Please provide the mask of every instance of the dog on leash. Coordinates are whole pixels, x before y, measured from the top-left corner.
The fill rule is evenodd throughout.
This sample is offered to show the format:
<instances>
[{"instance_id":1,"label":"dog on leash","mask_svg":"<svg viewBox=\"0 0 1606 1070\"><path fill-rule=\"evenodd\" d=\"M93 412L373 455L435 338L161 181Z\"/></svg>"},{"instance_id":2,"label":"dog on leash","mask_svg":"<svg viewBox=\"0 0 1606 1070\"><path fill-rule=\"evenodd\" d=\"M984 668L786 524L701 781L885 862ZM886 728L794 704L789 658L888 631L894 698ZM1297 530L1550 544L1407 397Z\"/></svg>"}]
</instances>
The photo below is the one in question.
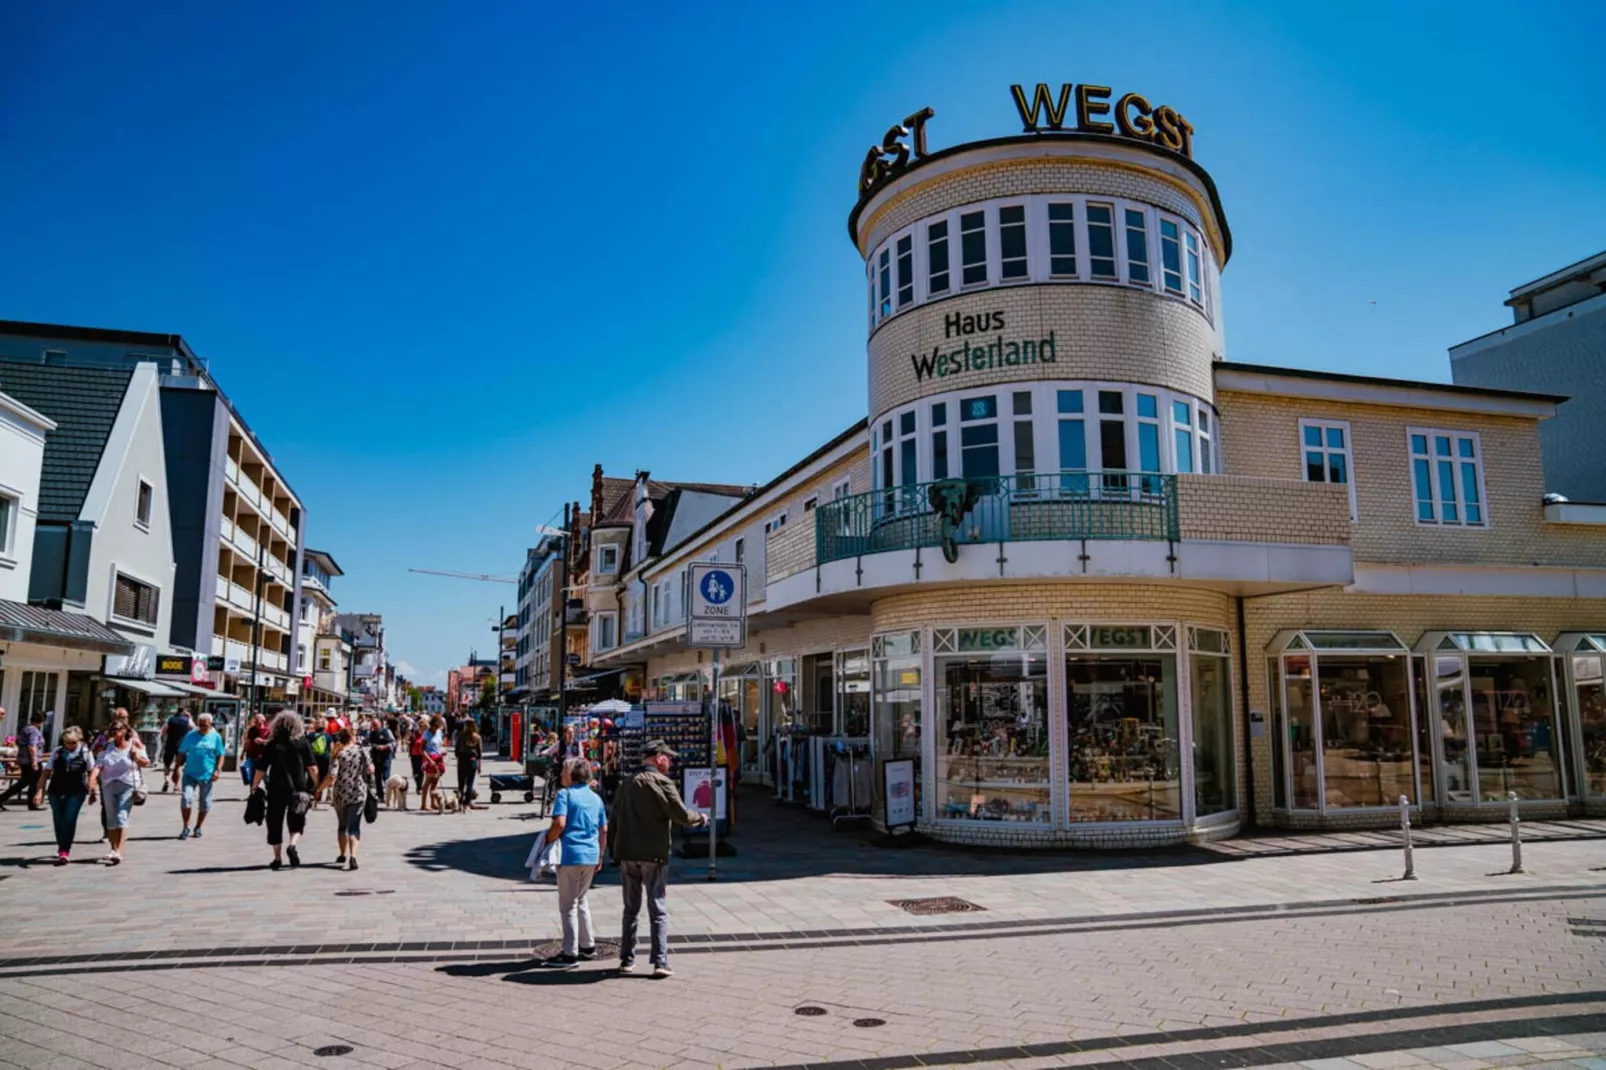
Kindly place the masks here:
<instances>
[{"instance_id":1,"label":"dog on leash","mask_svg":"<svg viewBox=\"0 0 1606 1070\"><path fill-rule=\"evenodd\" d=\"M446 790L440 792L443 813L453 813L466 812L466 808L461 806L458 794L453 791Z\"/></svg>"},{"instance_id":2,"label":"dog on leash","mask_svg":"<svg viewBox=\"0 0 1606 1070\"><path fill-rule=\"evenodd\" d=\"M385 783L385 804L387 808L397 810L407 810L408 781L406 777L398 773L390 776Z\"/></svg>"}]
</instances>

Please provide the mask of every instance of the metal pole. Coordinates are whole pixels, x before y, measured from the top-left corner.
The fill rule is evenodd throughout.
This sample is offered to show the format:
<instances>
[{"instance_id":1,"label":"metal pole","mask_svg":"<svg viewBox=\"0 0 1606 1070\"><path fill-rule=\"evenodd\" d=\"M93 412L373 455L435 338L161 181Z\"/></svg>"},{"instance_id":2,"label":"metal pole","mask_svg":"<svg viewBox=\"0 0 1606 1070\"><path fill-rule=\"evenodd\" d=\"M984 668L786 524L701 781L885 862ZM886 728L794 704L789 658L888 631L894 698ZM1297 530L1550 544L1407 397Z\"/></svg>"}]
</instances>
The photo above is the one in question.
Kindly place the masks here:
<instances>
[{"instance_id":1,"label":"metal pole","mask_svg":"<svg viewBox=\"0 0 1606 1070\"><path fill-rule=\"evenodd\" d=\"M1522 857L1520 826L1520 818L1518 812L1518 794L1511 790L1508 794L1508 811L1513 859L1509 874L1520 874L1525 873Z\"/></svg>"},{"instance_id":2,"label":"metal pole","mask_svg":"<svg viewBox=\"0 0 1606 1070\"><path fill-rule=\"evenodd\" d=\"M1408 797L1402 794L1399 799L1400 817L1405 860L1405 869L1402 880L1414 881L1418 879L1414 870L1414 860Z\"/></svg>"},{"instance_id":3,"label":"metal pole","mask_svg":"<svg viewBox=\"0 0 1606 1070\"><path fill-rule=\"evenodd\" d=\"M718 811L718 778L720 770L718 759L720 728L719 695L719 648L715 647L712 652L711 731L710 770L711 774L710 793L710 809L711 817L708 825L710 869L707 880L714 881L717 875L717 855L716 850Z\"/></svg>"},{"instance_id":4,"label":"metal pole","mask_svg":"<svg viewBox=\"0 0 1606 1070\"><path fill-rule=\"evenodd\" d=\"M261 615L264 581L263 572L265 549L265 544L259 541L258 546L257 572L254 585L254 615L252 633L251 672L251 713L261 713L260 691L258 684L258 673L259 651L261 636Z\"/></svg>"},{"instance_id":5,"label":"metal pole","mask_svg":"<svg viewBox=\"0 0 1606 1070\"><path fill-rule=\"evenodd\" d=\"M559 581L553 597L558 606L557 624L559 632L557 676L557 706L558 730L561 736L563 722L567 712L566 684L567 634L568 557L570 550L570 506L566 503L564 507L564 534L559 541L560 554L559 571Z\"/></svg>"}]
</instances>

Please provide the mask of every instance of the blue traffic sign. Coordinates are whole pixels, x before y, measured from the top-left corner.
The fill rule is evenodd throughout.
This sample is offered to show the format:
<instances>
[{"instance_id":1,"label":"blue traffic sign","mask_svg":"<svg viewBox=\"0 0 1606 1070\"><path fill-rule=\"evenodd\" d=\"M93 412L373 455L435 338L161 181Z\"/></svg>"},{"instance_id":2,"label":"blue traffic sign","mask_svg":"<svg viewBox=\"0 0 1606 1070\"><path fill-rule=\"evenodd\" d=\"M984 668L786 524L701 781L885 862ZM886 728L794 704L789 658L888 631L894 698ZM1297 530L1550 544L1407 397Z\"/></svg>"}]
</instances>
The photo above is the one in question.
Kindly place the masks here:
<instances>
[{"instance_id":1,"label":"blue traffic sign","mask_svg":"<svg viewBox=\"0 0 1606 1070\"><path fill-rule=\"evenodd\" d=\"M699 586L703 599L712 605L721 605L729 601L735 593L736 585L730 574L722 570L715 569L705 573Z\"/></svg>"}]
</instances>

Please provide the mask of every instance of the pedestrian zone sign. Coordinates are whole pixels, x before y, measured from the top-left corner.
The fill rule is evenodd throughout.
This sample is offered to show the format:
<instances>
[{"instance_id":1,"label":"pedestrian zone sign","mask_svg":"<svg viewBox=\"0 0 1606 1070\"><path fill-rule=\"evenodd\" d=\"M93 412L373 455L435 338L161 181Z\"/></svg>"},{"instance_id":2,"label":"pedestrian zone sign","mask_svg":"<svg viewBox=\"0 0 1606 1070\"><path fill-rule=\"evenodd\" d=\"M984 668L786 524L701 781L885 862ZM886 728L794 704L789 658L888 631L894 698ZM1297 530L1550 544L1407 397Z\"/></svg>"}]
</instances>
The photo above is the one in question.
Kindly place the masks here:
<instances>
[{"instance_id":1,"label":"pedestrian zone sign","mask_svg":"<svg viewBox=\"0 0 1606 1070\"><path fill-rule=\"evenodd\" d=\"M687 574L687 612L688 644L693 647L712 648L740 648L746 644L746 571L744 565L701 562L690 564Z\"/></svg>"}]
</instances>

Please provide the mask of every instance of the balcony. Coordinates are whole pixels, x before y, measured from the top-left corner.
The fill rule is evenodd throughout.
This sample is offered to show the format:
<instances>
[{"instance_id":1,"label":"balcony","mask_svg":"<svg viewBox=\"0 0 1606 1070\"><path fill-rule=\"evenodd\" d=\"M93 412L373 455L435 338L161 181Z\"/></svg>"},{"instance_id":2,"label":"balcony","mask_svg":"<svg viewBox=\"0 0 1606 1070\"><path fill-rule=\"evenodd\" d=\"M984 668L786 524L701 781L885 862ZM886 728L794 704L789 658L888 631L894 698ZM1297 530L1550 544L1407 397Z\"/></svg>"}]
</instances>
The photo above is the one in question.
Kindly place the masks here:
<instances>
[{"instance_id":1,"label":"balcony","mask_svg":"<svg viewBox=\"0 0 1606 1070\"><path fill-rule=\"evenodd\" d=\"M256 540L239 528L234 529L231 541L246 557L254 562L257 556L258 544Z\"/></svg>"},{"instance_id":2,"label":"balcony","mask_svg":"<svg viewBox=\"0 0 1606 1070\"><path fill-rule=\"evenodd\" d=\"M242 586L230 582L228 599L231 604L249 614L254 610L254 600L251 592Z\"/></svg>"},{"instance_id":3,"label":"balcony","mask_svg":"<svg viewBox=\"0 0 1606 1070\"><path fill-rule=\"evenodd\" d=\"M232 520L228 516L223 516L220 522L220 535L223 541L231 542L235 531L235 526Z\"/></svg>"}]
</instances>

